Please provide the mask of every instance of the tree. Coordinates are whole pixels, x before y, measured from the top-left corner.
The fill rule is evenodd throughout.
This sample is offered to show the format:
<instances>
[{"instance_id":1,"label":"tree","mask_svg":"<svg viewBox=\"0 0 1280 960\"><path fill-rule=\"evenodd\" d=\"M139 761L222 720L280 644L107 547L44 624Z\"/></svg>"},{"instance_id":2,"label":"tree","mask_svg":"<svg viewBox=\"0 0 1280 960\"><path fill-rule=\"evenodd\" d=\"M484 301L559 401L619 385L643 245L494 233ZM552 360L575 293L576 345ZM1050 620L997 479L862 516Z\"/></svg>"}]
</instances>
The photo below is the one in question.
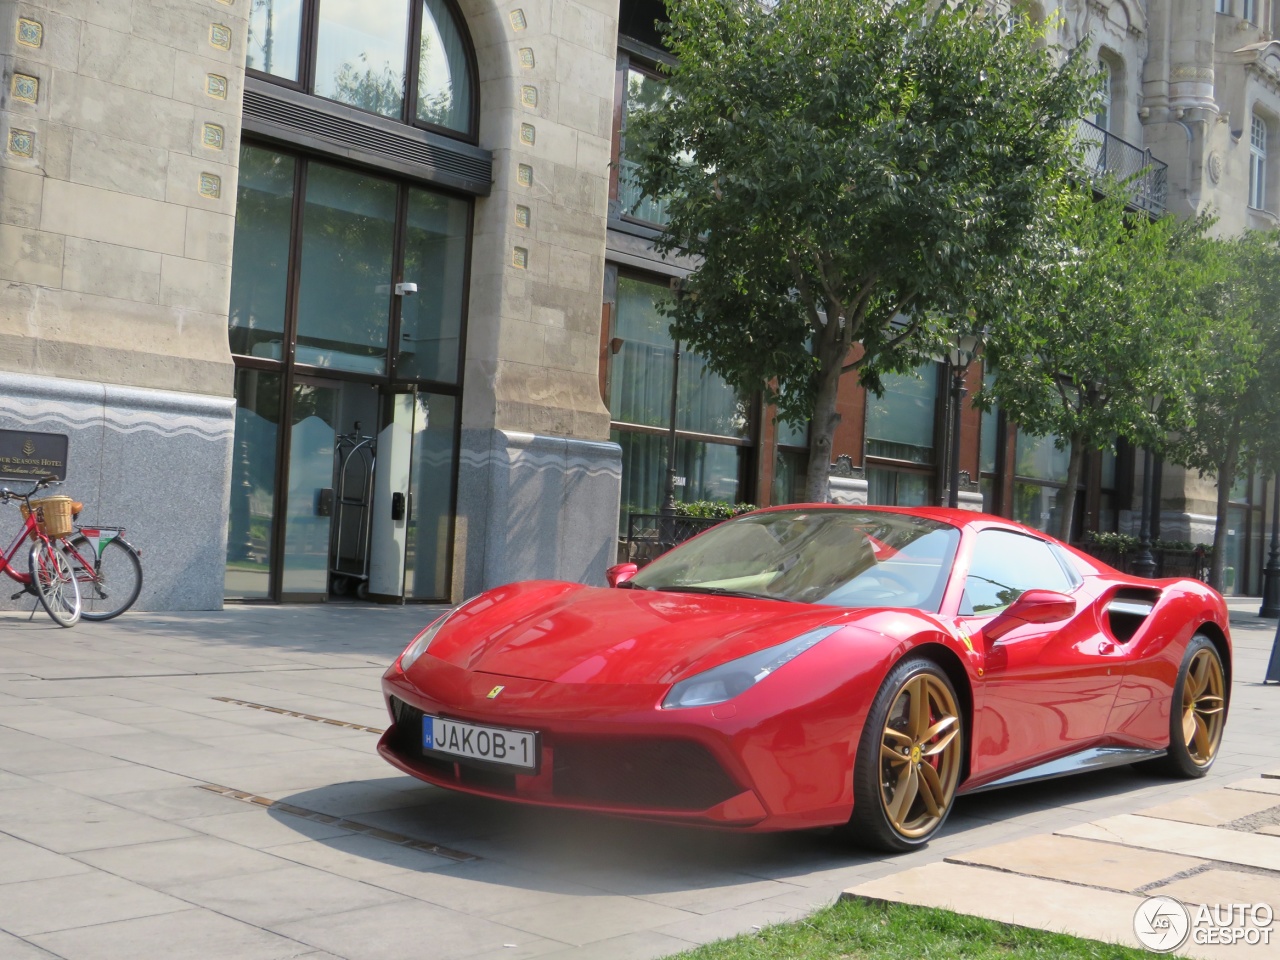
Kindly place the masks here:
<instances>
[{"instance_id":1,"label":"tree","mask_svg":"<svg viewBox=\"0 0 1280 960\"><path fill-rule=\"evenodd\" d=\"M1250 459L1275 472L1280 463L1280 401L1275 386L1280 380L1280 237L1256 233L1232 240L1205 240L1194 253L1201 267L1196 296L1207 319L1194 356L1195 373L1188 395L1189 415L1187 424L1171 439L1169 455L1175 462L1217 479L1216 522L1210 582L1217 590L1223 587L1230 491Z\"/></svg>"},{"instance_id":2,"label":"tree","mask_svg":"<svg viewBox=\"0 0 1280 960\"><path fill-rule=\"evenodd\" d=\"M670 220L658 247L693 254L699 263L669 309L675 336L707 358L712 369L743 390L769 388L786 421L811 422L807 498L825 501L840 375L857 368L863 383L876 390L880 371L910 369L949 323L935 311L980 295L975 282L1018 253L1070 156L1070 125L1089 101L1091 82L1082 52L1060 56L1038 44L1044 34L1026 19L999 18L976 0L941 5L928 0L777 0L685 0L672 6L667 45L678 61L669 71L670 96L629 123L627 152L641 163L637 178L644 192L667 202Z\"/></svg>"},{"instance_id":3,"label":"tree","mask_svg":"<svg viewBox=\"0 0 1280 960\"><path fill-rule=\"evenodd\" d=\"M1126 211L1123 189L1096 200L1089 185L1082 184L1062 192L1038 256L1022 272L1020 305L994 332L989 350L997 372L991 394L1008 416L1033 435L1052 435L1071 452L1057 537L1070 538L1075 497L1085 452L1110 447L1118 435L1150 447L1161 445L1166 425L1180 423L1202 311L1191 293L1197 283L1196 260L1184 253L1196 244L1206 225L1202 220L1180 222L1171 217L1153 221L1145 214ZM1165 401L1157 416L1146 403L1153 396Z\"/></svg>"}]
</instances>

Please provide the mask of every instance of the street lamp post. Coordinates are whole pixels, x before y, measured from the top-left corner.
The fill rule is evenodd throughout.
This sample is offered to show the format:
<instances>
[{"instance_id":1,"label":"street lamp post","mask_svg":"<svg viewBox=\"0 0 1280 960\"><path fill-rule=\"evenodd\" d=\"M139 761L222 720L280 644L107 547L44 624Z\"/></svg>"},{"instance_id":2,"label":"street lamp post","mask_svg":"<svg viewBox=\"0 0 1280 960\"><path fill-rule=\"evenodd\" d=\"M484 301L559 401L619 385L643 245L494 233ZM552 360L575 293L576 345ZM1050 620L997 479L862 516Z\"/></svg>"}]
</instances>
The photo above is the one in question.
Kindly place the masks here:
<instances>
[{"instance_id":1,"label":"street lamp post","mask_svg":"<svg viewBox=\"0 0 1280 960\"><path fill-rule=\"evenodd\" d=\"M965 375L980 346L986 331L984 327L982 332L958 334L950 349L948 358L951 374L950 397L952 416L950 439L950 450L948 506L956 509L959 505L960 467L960 442L962 418L962 402L967 393Z\"/></svg>"},{"instance_id":2,"label":"street lamp post","mask_svg":"<svg viewBox=\"0 0 1280 960\"><path fill-rule=\"evenodd\" d=\"M1152 552L1151 531L1155 513L1152 455L1149 446L1144 449L1144 464L1142 508L1140 516L1140 549L1134 564L1133 573L1137 576L1148 578L1155 576L1156 566ZM1155 394L1147 399L1147 409L1154 417L1163 399L1161 395Z\"/></svg>"},{"instance_id":3,"label":"street lamp post","mask_svg":"<svg viewBox=\"0 0 1280 960\"><path fill-rule=\"evenodd\" d=\"M1265 618L1280 618L1280 470L1273 475L1273 493L1271 539L1268 561L1264 569L1264 583L1262 604L1258 616Z\"/></svg>"},{"instance_id":4,"label":"street lamp post","mask_svg":"<svg viewBox=\"0 0 1280 960\"><path fill-rule=\"evenodd\" d=\"M676 452L680 341L676 339L673 344L672 380L669 411L669 426L667 448L667 467L664 488L664 499L660 508L659 539L666 550L675 543L674 519L676 512L675 490L676 484Z\"/></svg>"}]
</instances>

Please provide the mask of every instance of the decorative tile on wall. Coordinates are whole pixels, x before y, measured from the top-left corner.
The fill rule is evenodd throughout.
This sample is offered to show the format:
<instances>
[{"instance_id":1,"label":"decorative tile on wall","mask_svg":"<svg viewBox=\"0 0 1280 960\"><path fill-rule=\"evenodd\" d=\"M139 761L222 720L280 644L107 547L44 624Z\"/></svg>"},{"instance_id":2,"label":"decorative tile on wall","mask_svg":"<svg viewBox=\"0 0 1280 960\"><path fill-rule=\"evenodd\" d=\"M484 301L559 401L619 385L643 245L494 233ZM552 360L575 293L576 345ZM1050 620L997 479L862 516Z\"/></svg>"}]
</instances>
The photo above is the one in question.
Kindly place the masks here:
<instances>
[{"instance_id":1,"label":"decorative tile on wall","mask_svg":"<svg viewBox=\"0 0 1280 960\"><path fill-rule=\"evenodd\" d=\"M515 221L516 225L522 228L529 228L531 221L531 209L527 206L521 205L517 205L515 209Z\"/></svg>"},{"instance_id":2,"label":"decorative tile on wall","mask_svg":"<svg viewBox=\"0 0 1280 960\"><path fill-rule=\"evenodd\" d=\"M200 173L199 188L200 195L209 199L219 199L221 195L222 184L221 177L211 173L204 172Z\"/></svg>"},{"instance_id":3,"label":"decorative tile on wall","mask_svg":"<svg viewBox=\"0 0 1280 960\"><path fill-rule=\"evenodd\" d=\"M529 69L534 68L535 64L534 50L529 47L523 47L518 50L519 61L522 67Z\"/></svg>"},{"instance_id":4,"label":"decorative tile on wall","mask_svg":"<svg viewBox=\"0 0 1280 960\"><path fill-rule=\"evenodd\" d=\"M15 129L10 129L7 146L8 152L14 155L27 158L33 158L35 134L30 131Z\"/></svg>"},{"instance_id":5,"label":"decorative tile on wall","mask_svg":"<svg viewBox=\"0 0 1280 960\"><path fill-rule=\"evenodd\" d=\"M227 99L228 82L226 77L214 74L208 74L206 78L206 89L207 95L214 98L223 100Z\"/></svg>"},{"instance_id":6,"label":"decorative tile on wall","mask_svg":"<svg viewBox=\"0 0 1280 960\"><path fill-rule=\"evenodd\" d=\"M533 182L533 167L527 164L519 164L517 170L517 180L520 185L526 187L531 187Z\"/></svg>"},{"instance_id":7,"label":"decorative tile on wall","mask_svg":"<svg viewBox=\"0 0 1280 960\"><path fill-rule=\"evenodd\" d=\"M20 73L14 73L11 83L11 94L13 99L33 104L38 101L39 83L38 78Z\"/></svg>"},{"instance_id":8,"label":"decorative tile on wall","mask_svg":"<svg viewBox=\"0 0 1280 960\"><path fill-rule=\"evenodd\" d=\"M524 106L532 108L536 108L538 104L538 91L536 87L531 85L524 85L521 89L521 101Z\"/></svg>"},{"instance_id":9,"label":"decorative tile on wall","mask_svg":"<svg viewBox=\"0 0 1280 960\"><path fill-rule=\"evenodd\" d=\"M527 20L523 10L518 8L510 13L509 17L512 28L516 31L523 31L527 26Z\"/></svg>"},{"instance_id":10,"label":"decorative tile on wall","mask_svg":"<svg viewBox=\"0 0 1280 960\"><path fill-rule=\"evenodd\" d=\"M513 250L513 266L519 269L527 269L528 265L528 249L521 247L515 247Z\"/></svg>"},{"instance_id":11,"label":"decorative tile on wall","mask_svg":"<svg viewBox=\"0 0 1280 960\"><path fill-rule=\"evenodd\" d=\"M18 18L16 37L18 43L26 46L38 48L42 46L43 36L43 28L40 22L23 18Z\"/></svg>"},{"instance_id":12,"label":"decorative tile on wall","mask_svg":"<svg viewBox=\"0 0 1280 960\"><path fill-rule=\"evenodd\" d=\"M232 34L229 27L222 24L215 23L210 25L209 34L209 41L212 46L224 50L231 50Z\"/></svg>"},{"instance_id":13,"label":"decorative tile on wall","mask_svg":"<svg viewBox=\"0 0 1280 960\"><path fill-rule=\"evenodd\" d=\"M533 146L535 142L536 134L535 128L532 124L526 123L521 123L520 128L519 135L521 143L527 146Z\"/></svg>"},{"instance_id":14,"label":"decorative tile on wall","mask_svg":"<svg viewBox=\"0 0 1280 960\"><path fill-rule=\"evenodd\" d=\"M219 150L223 149L225 136L225 132L223 127L217 124L209 123L204 123L203 127L202 140L204 146Z\"/></svg>"}]
</instances>

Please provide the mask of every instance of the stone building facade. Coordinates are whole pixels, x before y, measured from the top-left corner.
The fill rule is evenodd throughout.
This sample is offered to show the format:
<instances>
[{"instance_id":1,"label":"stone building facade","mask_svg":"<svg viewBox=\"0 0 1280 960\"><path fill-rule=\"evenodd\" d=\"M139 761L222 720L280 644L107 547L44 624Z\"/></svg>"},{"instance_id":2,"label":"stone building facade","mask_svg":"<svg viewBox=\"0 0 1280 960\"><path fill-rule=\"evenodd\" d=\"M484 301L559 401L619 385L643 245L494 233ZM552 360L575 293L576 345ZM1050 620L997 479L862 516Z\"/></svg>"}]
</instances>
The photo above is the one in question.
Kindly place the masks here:
<instances>
[{"instance_id":1,"label":"stone building facade","mask_svg":"<svg viewBox=\"0 0 1280 960\"><path fill-rule=\"evenodd\" d=\"M0 428L69 436L68 492L89 504L86 520L124 524L145 554L144 609L212 608L227 600L310 601L355 594L386 600L454 601L508 580L542 576L599 582L633 516L654 510L662 493L674 349L654 305L689 265L652 251L664 212L634 191L627 166L626 115L661 83L660 0L0 0ZM1025 7L1035 16L1061 15L1061 40L1089 44L1110 75L1107 108L1092 119L1111 158L1130 150L1166 166L1158 202L1181 216L1213 208L1224 232L1273 227L1280 207L1280 73L1271 0L1174 0L1160 4L1073 1ZM805 433L777 424L758 397L737 397L688 354L679 361L678 497L784 503L800 489ZM939 502L946 407L941 371L928 366L876 399L847 384L835 453L848 456L873 503ZM1046 526L1063 485L1051 441L1024 437L998 414L965 409L960 456L987 508ZM1080 513L1090 529L1124 527L1133 506L1133 452L1092 463ZM1168 467L1163 470L1163 534L1205 539L1213 489ZM1241 587L1257 572L1266 488L1245 483L1239 505Z\"/></svg>"}]
</instances>

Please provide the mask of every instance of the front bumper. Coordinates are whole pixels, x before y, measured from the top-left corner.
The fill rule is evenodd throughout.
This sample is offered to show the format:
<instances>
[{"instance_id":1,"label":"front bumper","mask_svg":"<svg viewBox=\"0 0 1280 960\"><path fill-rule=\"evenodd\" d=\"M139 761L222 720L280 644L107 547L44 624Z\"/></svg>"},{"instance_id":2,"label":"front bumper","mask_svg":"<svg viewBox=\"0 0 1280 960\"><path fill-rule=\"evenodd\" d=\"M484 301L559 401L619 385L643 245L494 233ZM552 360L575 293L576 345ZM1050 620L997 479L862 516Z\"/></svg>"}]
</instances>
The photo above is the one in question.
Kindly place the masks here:
<instances>
[{"instance_id":1,"label":"front bumper","mask_svg":"<svg viewBox=\"0 0 1280 960\"><path fill-rule=\"evenodd\" d=\"M595 811L628 817L760 831L803 828L847 822L852 806L851 776L853 731L846 724L807 716L803 711L753 713L742 708L697 708L676 711L657 708L666 687L627 686L602 693L601 688L474 673L435 661L413 668L414 683L394 664L382 681L393 723L377 745L381 755L398 769L428 783L465 793L528 804ZM542 760L536 773L526 774L501 765L451 757L422 749L422 715L426 713L471 723L538 731ZM496 684L504 690L497 704L487 697Z\"/></svg>"}]
</instances>

